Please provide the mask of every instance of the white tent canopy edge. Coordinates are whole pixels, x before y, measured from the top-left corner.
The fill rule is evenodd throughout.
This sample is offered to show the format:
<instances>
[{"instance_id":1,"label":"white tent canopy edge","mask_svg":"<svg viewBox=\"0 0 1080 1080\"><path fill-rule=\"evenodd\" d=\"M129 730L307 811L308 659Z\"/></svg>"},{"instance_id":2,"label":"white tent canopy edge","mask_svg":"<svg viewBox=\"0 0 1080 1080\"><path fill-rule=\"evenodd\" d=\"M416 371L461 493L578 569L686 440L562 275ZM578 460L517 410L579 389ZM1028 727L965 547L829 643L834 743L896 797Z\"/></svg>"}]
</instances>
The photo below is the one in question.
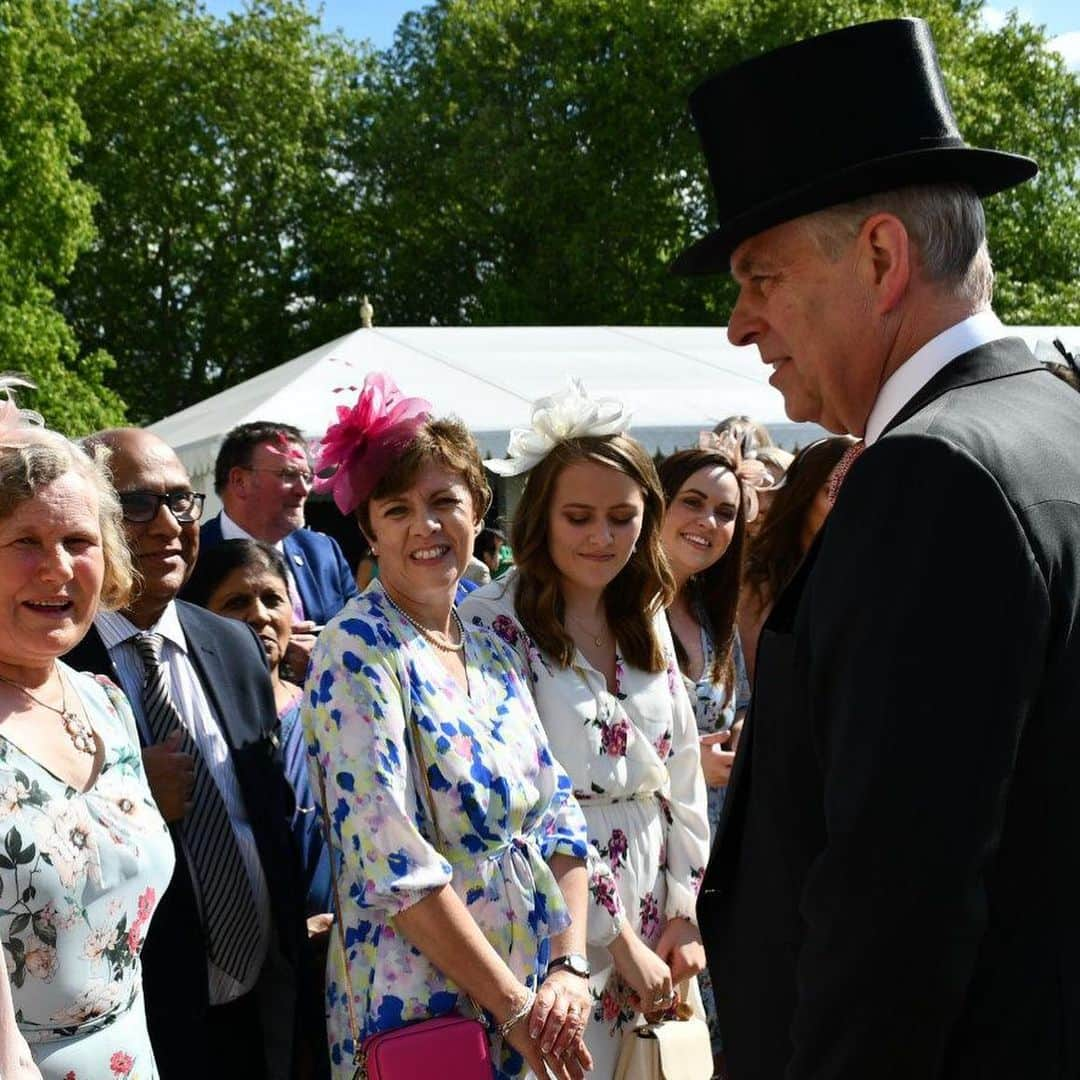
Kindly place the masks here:
<instances>
[{"instance_id":1,"label":"white tent canopy edge","mask_svg":"<svg viewBox=\"0 0 1080 1080\"><path fill-rule=\"evenodd\" d=\"M454 413L468 425L489 455L502 456L508 429L528 423L530 402L564 386L568 377L581 377L591 395L617 397L632 409L634 429L708 427L727 414L749 414L767 423L787 423L780 394L767 384L770 369L760 362L756 349L731 346L722 327L395 327L356 330L151 425L149 429L175 448L198 489L212 493L214 460L224 435L236 425L260 419L294 424L309 438L317 440L336 417L336 406L352 406L366 372L388 371L406 394L428 397L439 414ZM1030 344L1060 336L1073 351L1080 345L1080 330L1070 327L1011 327ZM206 513L216 512L216 499L210 496Z\"/></svg>"}]
</instances>

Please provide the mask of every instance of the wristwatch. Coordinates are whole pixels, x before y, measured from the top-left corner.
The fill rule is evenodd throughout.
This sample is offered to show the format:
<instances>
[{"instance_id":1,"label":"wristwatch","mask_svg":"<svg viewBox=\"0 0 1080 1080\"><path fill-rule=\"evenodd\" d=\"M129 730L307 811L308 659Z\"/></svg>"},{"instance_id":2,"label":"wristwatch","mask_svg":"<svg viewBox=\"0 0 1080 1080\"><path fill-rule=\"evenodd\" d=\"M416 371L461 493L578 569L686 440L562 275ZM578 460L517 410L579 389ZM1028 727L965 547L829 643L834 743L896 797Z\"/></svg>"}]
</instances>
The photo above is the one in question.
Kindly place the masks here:
<instances>
[{"instance_id":1,"label":"wristwatch","mask_svg":"<svg viewBox=\"0 0 1080 1080\"><path fill-rule=\"evenodd\" d=\"M586 957L580 954L568 954L551 960L547 969L548 974L559 969L565 969L573 974L585 979L589 978L591 974L591 966Z\"/></svg>"}]
</instances>

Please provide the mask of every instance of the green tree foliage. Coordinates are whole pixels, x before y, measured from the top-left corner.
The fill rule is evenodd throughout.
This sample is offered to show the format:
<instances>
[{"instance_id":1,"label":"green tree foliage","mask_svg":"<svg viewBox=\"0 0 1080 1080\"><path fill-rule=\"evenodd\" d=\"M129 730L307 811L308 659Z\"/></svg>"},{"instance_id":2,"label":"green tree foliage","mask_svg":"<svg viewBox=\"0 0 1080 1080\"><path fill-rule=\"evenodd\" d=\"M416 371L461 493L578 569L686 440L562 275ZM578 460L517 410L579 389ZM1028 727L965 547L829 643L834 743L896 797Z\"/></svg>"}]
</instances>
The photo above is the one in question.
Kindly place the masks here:
<instances>
[{"instance_id":1,"label":"green tree foliage","mask_svg":"<svg viewBox=\"0 0 1080 1080\"><path fill-rule=\"evenodd\" d=\"M210 16L192 0L86 0L75 8L76 35L90 71L77 97L91 134L80 175L101 194L96 210L97 242L79 261L63 302L83 344L107 348L118 362L113 380L137 422L153 420L292 357L310 333L321 332L306 253L308 228L323 236L327 222L343 217L335 208L334 146L344 122L358 110L344 101L355 96L365 54L317 32L317 19L299 2L268 0L222 20Z\"/></svg>"},{"instance_id":2,"label":"green tree foliage","mask_svg":"<svg viewBox=\"0 0 1080 1080\"><path fill-rule=\"evenodd\" d=\"M67 22L67 6L59 0L0 0L0 299L0 368L30 375L40 389L20 399L41 411L52 426L77 435L121 419L121 401L102 386L109 359L100 352L79 356L74 335L54 306L54 289L65 280L79 252L90 242L92 190L71 176L75 147L86 135L71 91L82 75Z\"/></svg>"},{"instance_id":3,"label":"green tree foliage","mask_svg":"<svg viewBox=\"0 0 1080 1080\"><path fill-rule=\"evenodd\" d=\"M764 0L442 0L406 18L373 80L374 116L352 165L356 213L365 215L349 258L373 295L383 323L444 323L693 323L726 321L733 289L725 278L685 282L666 272L672 254L707 229L712 217L701 154L686 111L687 93L713 70L790 41L858 21L904 14L922 14L933 26L962 131L971 142L1029 153L1045 166L1039 182L989 201L991 240L1000 277L998 308L1006 319L1019 322L1080 322L1080 224L1076 190L1080 143L1080 82L1045 45L1043 32L1014 18L994 34L982 27L979 4L964 0L900 2ZM732 146L731 167L753 166ZM732 108L754 109L754 102L732 102Z\"/></svg>"}]
</instances>

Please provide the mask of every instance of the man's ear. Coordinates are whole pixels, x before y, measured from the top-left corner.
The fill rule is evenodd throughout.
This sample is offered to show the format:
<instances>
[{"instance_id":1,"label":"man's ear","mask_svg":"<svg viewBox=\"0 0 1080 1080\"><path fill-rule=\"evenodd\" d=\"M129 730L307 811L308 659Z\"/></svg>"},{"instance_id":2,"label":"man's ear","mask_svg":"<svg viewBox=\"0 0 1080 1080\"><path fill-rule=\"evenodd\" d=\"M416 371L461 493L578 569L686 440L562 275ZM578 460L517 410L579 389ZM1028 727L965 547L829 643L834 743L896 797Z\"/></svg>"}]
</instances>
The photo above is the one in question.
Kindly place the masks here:
<instances>
[{"instance_id":1,"label":"man's ear","mask_svg":"<svg viewBox=\"0 0 1080 1080\"><path fill-rule=\"evenodd\" d=\"M863 224L858 238L860 275L867 289L875 312L879 315L887 314L897 307L907 292L912 276L912 246L910 237L904 224L893 214L880 212L870 216Z\"/></svg>"},{"instance_id":2,"label":"man's ear","mask_svg":"<svg viewBox=\"0 0 1080 1080\"><path fill-rule=\"evenodd\" d=\"M229 470L228 477L228 487L238 494L246 494L249 478L251 474L249 470L241 466L234 466Z\"/></svg>"}]
</instances>

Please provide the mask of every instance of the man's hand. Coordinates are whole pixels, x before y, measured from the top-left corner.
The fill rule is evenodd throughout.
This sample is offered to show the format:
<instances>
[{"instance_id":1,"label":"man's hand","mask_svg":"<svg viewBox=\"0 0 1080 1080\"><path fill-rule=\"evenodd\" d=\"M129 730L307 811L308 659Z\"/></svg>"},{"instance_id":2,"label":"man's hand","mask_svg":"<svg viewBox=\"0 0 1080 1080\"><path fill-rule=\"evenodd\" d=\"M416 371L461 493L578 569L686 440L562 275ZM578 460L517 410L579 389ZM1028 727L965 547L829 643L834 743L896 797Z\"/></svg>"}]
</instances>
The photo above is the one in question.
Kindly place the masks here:
<instances>
[{"instance_id":1,"label":"man's hand","mask_svg":"<svg viewBox=\"0 0 1080 1080\"><path fill-rule=\"evenodd\" d=\"M191 808L191 797L194 785L194 758L189 754L179 750L183 734L181 730L175 728L163 742L143 749L142 758L147 780L158 808L167 823L181 820Z\"/></svg>"}]
</instances>

